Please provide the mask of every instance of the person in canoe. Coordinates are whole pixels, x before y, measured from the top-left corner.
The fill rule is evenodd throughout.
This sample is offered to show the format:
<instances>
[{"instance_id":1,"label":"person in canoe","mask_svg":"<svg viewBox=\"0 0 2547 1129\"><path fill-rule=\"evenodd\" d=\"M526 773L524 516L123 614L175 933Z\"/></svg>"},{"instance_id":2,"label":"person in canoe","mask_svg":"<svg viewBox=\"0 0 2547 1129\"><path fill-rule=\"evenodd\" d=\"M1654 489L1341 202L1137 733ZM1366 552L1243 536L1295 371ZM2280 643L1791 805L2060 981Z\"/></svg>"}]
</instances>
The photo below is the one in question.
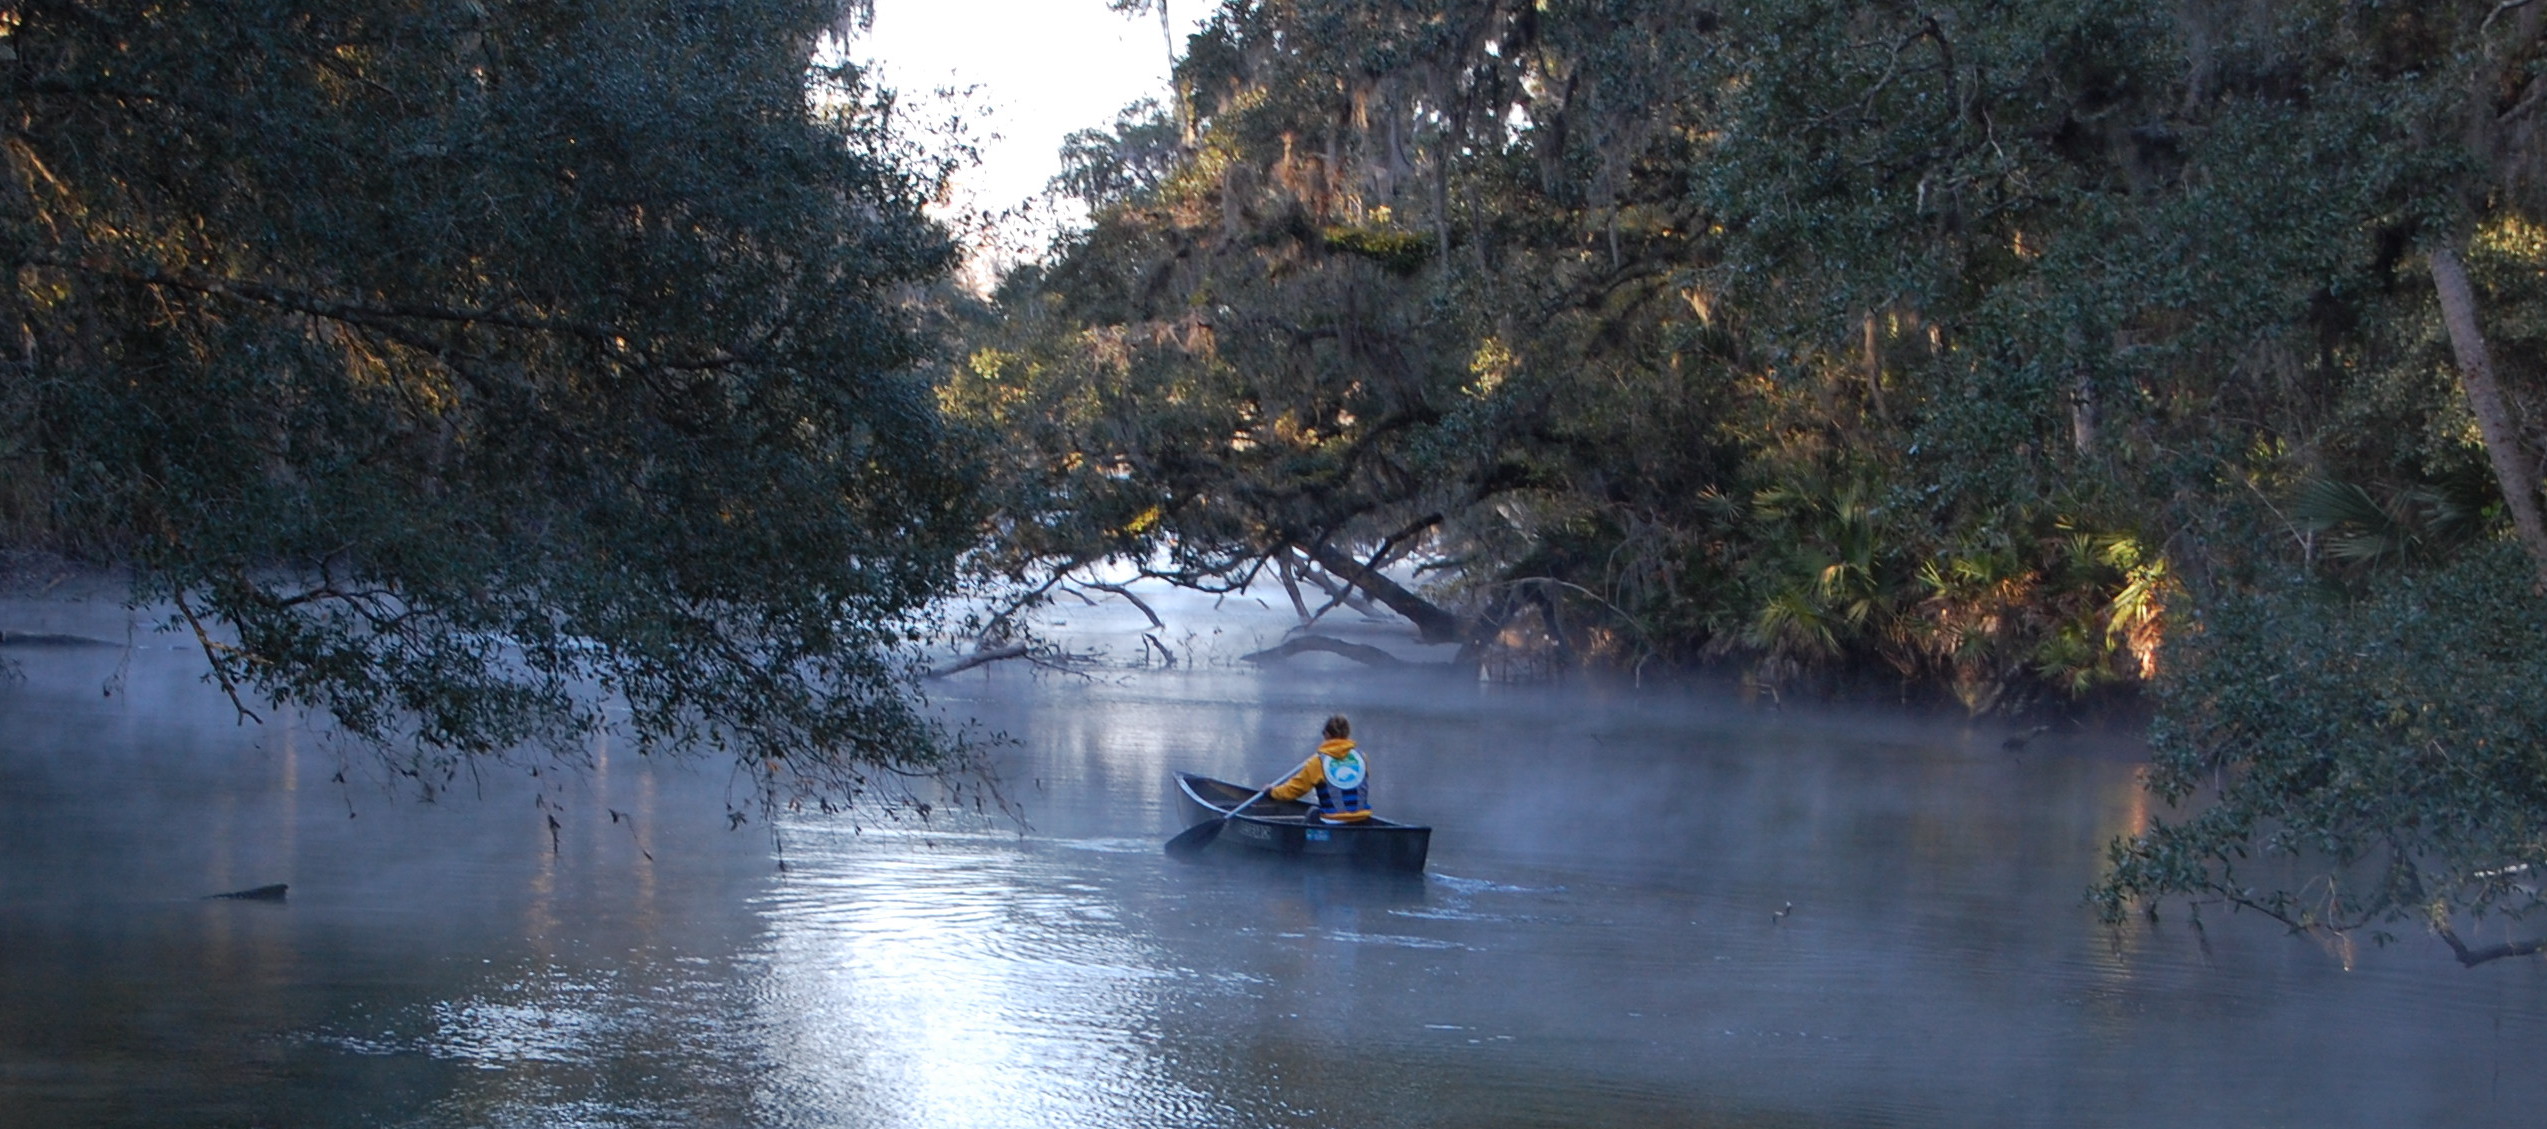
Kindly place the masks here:
<instances>
[{"instance_id":1,"label":"person in canoe","mask_svg":"<svg viewBox=\"0 0 2547 1129\"><path fill-rule=\"evenodd\" d=\"M1294 774L1270 790L1269 795L1276 800L1298 801L1314 790L1317 800L1305 818L1310 822L1354 823L1372 818L1367 799L1367 765L1351 737L1350 721L1340 714L1327 718L1317 752L1308 758Z\"/></svg>"}]
</instances>

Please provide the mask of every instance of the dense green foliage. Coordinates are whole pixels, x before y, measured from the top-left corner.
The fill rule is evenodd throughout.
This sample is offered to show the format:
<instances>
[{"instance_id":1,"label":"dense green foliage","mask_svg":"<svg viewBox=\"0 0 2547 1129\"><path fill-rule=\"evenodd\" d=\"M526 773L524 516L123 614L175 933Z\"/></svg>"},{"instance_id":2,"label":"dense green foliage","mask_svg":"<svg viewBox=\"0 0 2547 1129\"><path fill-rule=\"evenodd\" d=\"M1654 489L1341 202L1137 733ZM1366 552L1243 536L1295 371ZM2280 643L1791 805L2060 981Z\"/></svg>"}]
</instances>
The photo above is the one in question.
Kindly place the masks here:
<instances>
[{"instance_id":1,"label":"dense green foliage","mask_svg":"<svg viewBox=\"0 0 2547 1129\"><path fill-rule=\"evenodd\" d=\"M1004 429L1018 455L994 469L1014 569L1064 568L1111 555L1199 585L1318 565L1410 615L1429 637L1627 663L1655 655L1732 663L1766 686L1869 679L1948 690L1976 713L2168 679L2167 797L2183 800L2195 775L2234 782L2205 817L2124 845L2107 904L2179 890L2281 909L2297 904L2240 885L2243 852L2304 847L2330 860L2345 924L2406 903L2353 890L2346 863L2394 839L2427 864L2434 917L2507 904L2508 885L2448 883L2530 857L2500 829L2538 821L2536 763L2507 759L2482 797L2440 778L2408 803L2329 822L2300 762L2339 745L2402 774L2425 771L2366 696L2482 715L2534 686L2520 664L2394 649L2262 695L2240 687L2407 613L2535 621L2513 534L2547 567L2528 406L2546 389L2547 239L2538 136L2547 56L2538 6L2487 2L2008 0L1928 5L1782 0L1700 7L1663 0L1236 0L1187 44L1171 111L1077 139L1066 179L1096 217L1046 265L1010 277L945 395L956 413ZM1412 560L1433 580L1422 593L1390 590L1364 563ZM2437 838L2431 822L2460 807L2485 832ZM2267 701L2325 720L2296 730Z\"/></svg>"},{"instance_id":2,"label":"dense green foliage","mask_svg":"<svg viewBox=\"0 0 2547 1129\"><path fill-rule=\"evenodd\" d=\"M907 300L948 270L951 243L920 211L933 185L900 148L856 72L811 66L818 38L851 14L836 0L336 4L265 0L219 4L37 2L0 4L1 251L13 273L0 313L0 532L9 544L133 568L141 600L172 600L225 686L327 711L351 731L410 749L405 770L431 783L475 755L589 731L611 699L642 746L709 741L826 795L856 788L864 765L927 760L934 733L903 692L901 651L975 531L962 478L948 468Z\"/></svg>"},{"instance_id":3,"label":"dense green foliage","mask_svg":"<svg viewBox=\"0 0 2547 1129\"><path fill-rule=\"evenodd\" d=\"M2344 931L2415 919L2441 931L2465 959L2487 953L2458 940L2456 918L2462 910L2520 916L2540 908L2537 876L2547 865L2547 752L2537 737L2547 730L2547 648L2547 604L2528 593L2531 564L2499 541L2425 574L2392 576L2358 598L2326 588L2298 587L2225 599L2179 644L2199 678L2168 681L2156 737L2152 789L2173 804L2216 790L2193 816L2115 846L2116 874L2100 892L2110 914L2128 894L2199 890L2303 928Z\"/></svg>"}]
</instances>

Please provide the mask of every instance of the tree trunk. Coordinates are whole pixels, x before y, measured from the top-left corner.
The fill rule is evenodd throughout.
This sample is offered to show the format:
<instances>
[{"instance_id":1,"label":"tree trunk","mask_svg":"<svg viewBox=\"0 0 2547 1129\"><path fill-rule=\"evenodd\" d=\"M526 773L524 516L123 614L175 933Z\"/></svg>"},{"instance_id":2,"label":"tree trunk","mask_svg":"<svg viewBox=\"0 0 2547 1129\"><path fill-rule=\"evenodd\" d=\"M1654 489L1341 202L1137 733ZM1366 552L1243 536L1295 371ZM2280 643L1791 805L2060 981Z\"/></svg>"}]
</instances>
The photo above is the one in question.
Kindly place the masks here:
<instances>
[{"instance_id":1,"label":"tree trunk","mask_svg":"<svg viewBox=\"0 0 2547 1129\"><path fill-rule=\"evenodd\" d=\"M1156 0L1166 57L1172 113L1179 132L1181 146L1189 153L1195 148L1197 139L1190 95L1187 87L1174 75L1178 60L1172 19L1168 0Z\"/></svg>"},{"instance_id":2,"label":"tree trunk","mask_svg":"<svg viewBox=\"0 0 2547 1129\"><path fill-rule=\"evenodd\" d=\"M1458 617L1398 584L1387 576L1364 566L1347 553L1330 545L1318 544L1306 549L1309 556L1330 574L1361 589L1383 605L1414 623L1422 640L1429 643L1470 642Z\"/></svg>"},{"instance_id":3,"label":"tree trunk","mask_svg":"<svg viewBox=\"0 0 2547 1129\"><path fill-rule=\"evenodd\" d=\"M2074 374L2069 397L2074 450L2081 457L2094 456L2098 438L2098 409L2093 382L2087 369L2082 367Z\"/></svg>"},{"instance_id":4,"label":"tree trunk","mask_svg":"<svg viewBox=\"0 0 2547 1129\"><path fill-rule=\"evenodd\" d=\"M1342 604L1371 619L1386 619L1385 615L1364 595L1349 585L1338 582L1304 560L1295 567L1294 575L1316 587L1332 602Z\"/></svg>"},{"instance_id":5,"label":"tree trunk","mask_svg":"<svg viewBox=\"0 0 2547 1129\"><path fill-rule=\"evenodd\" d=\"M1871 311L1862 319L1862 357L1868 388L1869 403L1879 423L1889 427L1890 422L1883 394L1883 365L1878 333L1877 312Z\"/></svg>"},{"instance_id":6,"label":"tree trunk","mask_svg":"<svg viewBox=\"0 0 2547 1129\"><path fill-rule=\"evenodd\" d=\"M2537 493L2538 479L2495 377L2490 351L2478 321L2471 286L2456 247L2442 242L2429 252L2430 267L2460 371L2461 382L2519 538L2538 569L2542 585L2547 585L2547 522L2542 522Z\"/></svg>"},{"instance_id":7,"label":"tree trunk","mask_svg":"<svg viewBox=\"0 0 2547 1129\"><path fill-rule=\"evenodd\" d=\"M1285 550L1278 550L1274 555L1278 576L1302 625L1306 626L1314 621L1314 617L1306 605L1297 581L1289 552Z\"/></svg>"},{"instance_id":8,"label":"tree trunk","mask_svg":"<svg viewBox=\"0 0 2547 1129\"><path fill-rule=\"evenodd\" d=\"M2085 360L2087 334L2084 327L2073 321L2065 335L2073 368L2068 399L2072 427L2074 452L2081 458L2092 457L2096 450L2098 414L2092 374Z\"/></svg>"}]
</instances>

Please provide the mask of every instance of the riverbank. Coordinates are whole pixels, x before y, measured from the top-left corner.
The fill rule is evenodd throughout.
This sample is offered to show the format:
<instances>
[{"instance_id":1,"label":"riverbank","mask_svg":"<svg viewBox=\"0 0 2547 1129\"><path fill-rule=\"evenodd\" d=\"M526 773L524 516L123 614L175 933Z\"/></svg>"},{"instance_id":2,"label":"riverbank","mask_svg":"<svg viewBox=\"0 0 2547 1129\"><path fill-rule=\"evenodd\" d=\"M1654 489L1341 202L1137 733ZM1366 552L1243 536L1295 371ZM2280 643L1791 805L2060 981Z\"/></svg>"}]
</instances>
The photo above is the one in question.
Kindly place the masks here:
<instances>
[{"instance_id":1,"label":"riverbank","mask_svg":"<svg viewBox=\"0 0 2547 1129\"><path fill-rule=\"evenodd\" d=\"M1651 663L1638 670L1554 666L1533 655L1505 661L1461 662L1459 645L1424 643L1408 622L1338 606L1306 627L1280 599L1249 592L1216 595L1150 581L1103 588L1065 587L1026 618L1031 631L1060 663L1046 671L1062 677L1115 677L1140 670L1221 669L1260 671L1271 677L1318 677L1353 671L1433 676L1446 685L1580 687L1598 695L1654 695L1717 700L1760 711L1837 710L1928 719L2020 734L2036 724L2064 733L2137 736L2149 723L2153 704L2138 686L2111 686L2074 700L2037 695L1975 718L1947 687L1864 671L1795 675L1784 686L1764 682L1737 661L1692 665ZM173 608L130 605L130 576L45 553L0 554L0 663L27 661L47 648L94 646L192 652L199 645L174 623ZM1341 647L1275 654L1306 635L1336 640ZM986 677L993 663L928 682L931 687ZM933 664L942 669L964 660L965 646L951 643Z\"/></svg>"},{"instance_id":2,"label":"riverbank","mask_svg":"<svg viewBox=\"0 0 2547 1129\"><path fill-rule=\"evenodd\" d=\"M131 592L128 573L65 560L51 553L0 552L0 645L150 645L158 633L159 617L126 606Z\"/></svg>"}]
</instances>

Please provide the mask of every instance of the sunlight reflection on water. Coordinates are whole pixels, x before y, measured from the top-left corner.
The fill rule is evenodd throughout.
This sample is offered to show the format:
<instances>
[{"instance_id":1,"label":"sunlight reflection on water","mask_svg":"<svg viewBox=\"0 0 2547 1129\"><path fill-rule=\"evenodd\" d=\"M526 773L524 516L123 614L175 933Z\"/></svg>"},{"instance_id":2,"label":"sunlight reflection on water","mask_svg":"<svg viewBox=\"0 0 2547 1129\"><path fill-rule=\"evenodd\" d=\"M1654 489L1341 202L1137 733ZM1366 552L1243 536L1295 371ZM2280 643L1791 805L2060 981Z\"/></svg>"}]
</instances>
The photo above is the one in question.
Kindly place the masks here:
<instances>
[{"instance_id":1,"label":"sunlight reflection on water","mask_svg":"<svg viewBox=\"0 0 2547 1129\"><path fill-rule=\"evenodd\" d=\"M758 903L769 926L765 1026L784 1065L777 1083L800 1113L794 1123L877 1126L1078 1125L1096 1116L1109 1123L1193 1124L1212 1104L1156 1058L1157 1013L1174 980L1192 976L1122 921L1084 876L1041 866L1039 854L971 842L915 852L885 836L851 838L818 832L793 837L790 880ZM855 1063L855 1072L826 1068Z\"/></svg>"}]
</instances>

